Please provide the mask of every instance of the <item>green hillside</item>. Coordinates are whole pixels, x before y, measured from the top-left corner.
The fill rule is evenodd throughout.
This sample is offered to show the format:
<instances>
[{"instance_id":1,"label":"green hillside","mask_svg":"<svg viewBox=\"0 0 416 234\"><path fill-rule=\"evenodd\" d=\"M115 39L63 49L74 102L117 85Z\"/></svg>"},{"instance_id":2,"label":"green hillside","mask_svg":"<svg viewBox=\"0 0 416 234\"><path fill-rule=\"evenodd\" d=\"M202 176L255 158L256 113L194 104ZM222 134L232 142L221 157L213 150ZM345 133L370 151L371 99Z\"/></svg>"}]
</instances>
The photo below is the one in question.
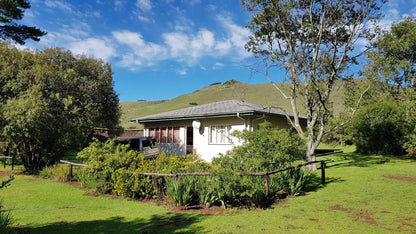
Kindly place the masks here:
<instances>
[{"instance_id":1,"label":"green hillside","mask_svg":"<svg viewBox=\"0 0 416 234\"><path fill-rule=\"evenodd\" d=\"M138 128L142 127L134 123L129 122L129 119L131 119L144 116L197 105L205 104L218 101L234 99L265 106L280 107L289 111L291 110L289 101L284 99L271 83L257 84L248 84L232 80L231 80L224 83L216 83L191 93L182 95L170 100L157 101L120 102L122 111L121 124L124 128ZM337 115L343 108L344 92L342 86L336 86L332 98L334 105L334 111ZM276 84L284 90L288 90L290 84Z\"/></svg>"}]
</instances>

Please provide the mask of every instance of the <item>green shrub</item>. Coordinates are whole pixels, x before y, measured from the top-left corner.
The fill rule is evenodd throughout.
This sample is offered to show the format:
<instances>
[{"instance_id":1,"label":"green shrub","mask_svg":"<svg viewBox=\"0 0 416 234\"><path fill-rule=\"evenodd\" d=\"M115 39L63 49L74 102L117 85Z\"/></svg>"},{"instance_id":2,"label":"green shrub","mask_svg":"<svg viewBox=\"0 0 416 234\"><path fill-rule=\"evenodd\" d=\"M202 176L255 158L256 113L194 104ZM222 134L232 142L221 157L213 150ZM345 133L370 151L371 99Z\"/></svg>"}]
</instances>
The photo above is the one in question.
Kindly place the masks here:
<instances>
[{"instance_id":1,"label":"green shrub","mask_svg":"<svg viewBox=\"0 0 416 234\"><path fill-rule=\"evenodd\" d=\"M387 101L380 102L369 105L359 110L354 118L352 124L353 138L353 142L356 146L357 152L361 153L370 154L393 155L401 155L405 153L403 146L406 134L409 132L409 127L405 115L405 111L396 104L398 103Z\"/></svg>"},{"instance_id":2,"label":"green shrub","mask_svg":"<svg viewBox=\"0 0 416 234\"><path fill-rule=\"evenodd\" d=\"M416 158L416 126L413 131L407 135L405 137L405 142L403 146L403 147L406 151L409 158Z\"/></svg>"},{"instance_id":3,"label":"green shrub","mask_svg":"<svg viewBox=\"0 0 416 234\"><path fill-rule=\"evenodd\" d=\"M213 182L211 186L215 186L221 199L226 205L237 206L245 205L246 206L266 206L275 196L280 190L285 189L290 190L290 188L279 186L283 183L277 180L275 176L270 177L269 185L269 193L266 197L264 186L263 178L258 176L241 176L241 174L247 174L253 172L263 172L270 171L291 165L295 161L304 159L304 144L297 135L286 129L272 129L270 123L265 123L261 125L259 130L238 132L234 134L243 144L235 147L224 155L213 159L213 173L218 179ZM299 190L304 185L299 182ZM288 181L292 177L285 177ZM288 185L291 182L287 181Z\"/></svg>"},{"instance_id":4,"label":"green shrub","mask_svg":"<svg viewBox=\"0 0 416 234\"><path fill-rule=\"evenodd\" d=\"M104 143L95 140L86 148L79 152L77 158L89 166L83 168L81 173L78 177L81 184L86 187L103 193L107 193L113 191L114 185L112 179L114 172L121 168L128 168L140 164L143 157L139 157L139 153L128 149L128 145L115 145L115 142L110 140Z\"/></svg>"}]
</instances>

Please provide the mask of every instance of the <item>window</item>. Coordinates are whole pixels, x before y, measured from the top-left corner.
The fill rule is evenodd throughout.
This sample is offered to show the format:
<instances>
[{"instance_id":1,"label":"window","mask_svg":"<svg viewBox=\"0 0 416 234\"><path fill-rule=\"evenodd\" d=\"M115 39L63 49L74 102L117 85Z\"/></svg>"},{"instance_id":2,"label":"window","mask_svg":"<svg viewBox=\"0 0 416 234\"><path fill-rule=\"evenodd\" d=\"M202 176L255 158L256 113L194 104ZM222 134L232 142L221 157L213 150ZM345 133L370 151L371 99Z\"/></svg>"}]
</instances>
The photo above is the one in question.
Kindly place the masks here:
<instances>
[{"instance_id":1,"label":"window","mask_svg":"<svg viewBox=\"0 0 416 234\"><path fill-rule=\"evenodd\" d=\"M210 127L209 142L211 144L231 144L230 135L231 125L215 125L217 126L212 126Z\"/></svg>"},{"instance_id":2,"label":"window","mask_svg":"<svg viewBox=\"0 0 416 234\"><path fill-rule=\"evenodd\" d=\"M158 143L180 143L180 128L178 127L164 127L162 128L149 128L149 136L155 137L155 138Z\"/></svg>"}]
</instances>

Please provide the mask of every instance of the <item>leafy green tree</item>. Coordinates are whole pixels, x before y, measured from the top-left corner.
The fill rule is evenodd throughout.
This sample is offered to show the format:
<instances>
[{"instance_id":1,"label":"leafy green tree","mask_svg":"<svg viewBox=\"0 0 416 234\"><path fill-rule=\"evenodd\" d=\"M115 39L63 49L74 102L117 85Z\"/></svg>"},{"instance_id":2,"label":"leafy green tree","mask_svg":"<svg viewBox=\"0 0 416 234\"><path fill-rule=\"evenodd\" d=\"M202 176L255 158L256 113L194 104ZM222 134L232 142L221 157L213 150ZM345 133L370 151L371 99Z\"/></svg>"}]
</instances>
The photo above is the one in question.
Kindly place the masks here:
<instances>
[{"instance_id":1,"label":"leafy green tree","mask_svg":"<svg viewBox=\"0 0 416 234\"><path fill-rule=\"evenodd\" d=\"M404 153L403 145L405 141L405 137L409 131L409 126L405 116L405 111L393 101L384 101L371 104L359 110L352 123L353 135L353 141L357 148L357 152L362 153L371 154L394 155L403 155Z\"/></svg>"},{"instance_id":2,"label":"leafy green tree","mask_svg":"<svg viewBox=\"0 0 416 234\"><path fill-rule=\"evenodd\" d=\"M118 104L118 97L113 88L111 66L101 61L84 57L75 57L71 52L60 49L46 49L42 51L19 51L8 43L1 43L0 48L0 54L6 54L10 56L0 56L0 77L2 88L0 92L0 123L3 130L3 135L11 144L27 170L36 171L59 160L66 150L84 145L91 138L94 127L118 128L120 112Z\"/></svg>"},{"instance_id":3,"label":"leafy green tree","mask_svg":"<svg viewBox=\"0 0 416 234\"><path fill-rule=\"evenodd\" d=\"M377 85L380 89L380 93L384 93L384 96L394 100L396 104L406 113L402 116L408 124L408 129L415 129L416 125L416 94L415 90L416 86L416 17L407 17L401 22L393 24L390 29L383 32L374 43L374 49L368 53L368 60L365 66L365 75L374 80ZM409 156L416 156L416 144L414 140L416 137L416 130L408 131L405 137L405 141L402 146L405 148Z\"/></svg>"},{"instance_id":4,"label":"leafy green tree","mask_svg":"<svg viewBox=\"0 0 416 234\"><path fill-rule=\"evenodd\" d=\"M376 13L384 1L370 0L339 0L335 1L329 0L316 0L312 1L296 0L242 0L244 7L253 14L251 19L247 26L252 31L252 35L245 47L259 60L252 68L262 73L273 83L269 75L269 70L276 67L286 71L287 79L291 84L289 94L275 85L279 93L291 103L291 112L295 114L293 118L287 115L287 119L297 131L301 138L307 142L307 148L306 153L309 161L315 161L314 152L326 132L325 127L332 113L329 99L331 95L336 80L352 78L347 68L354 63L361 52L354 53L354 45L358 39L372 36L367 27L369 22L377 17ZM299 108L303 104L306 108L307 126L304 130L299 122ZM317 169L314 164L311 169ZM301 100L302 104L298 104L298 100Z\"/></svg>"},{"instance_id":5,"label":"leafy green tree","mask_svg":"<svg viewBox=\"0 0 416 234\"><path fill-rule=\"evenodd\" d=\"M25 0L0 0L0 37L2 40L11 39L16 42L20 44L24 44L26 39L31 39L37 41L43 36L47 33L35 27L30 27L23 25L19 25L14 22L23 18L24 12L27 9L31 7L29 2Z\"/></svg>"},{"instance_id":6,"label":"leafy green tree","mask_svg":"<svg viewBox=\"0 0 416 234\"><path fill-rule=\"evenodd\" d=\"M370 59L368 65L371 70L376 71L376 74L384 80L389 83L395 84L397 90L400 88L408 89L406 88L416 88L416 18L412 17L407 17L401 22L392 25L390 30L384 31L375 43L375 50L371 51L368 55Z\"/></svg>"}]
</instances>

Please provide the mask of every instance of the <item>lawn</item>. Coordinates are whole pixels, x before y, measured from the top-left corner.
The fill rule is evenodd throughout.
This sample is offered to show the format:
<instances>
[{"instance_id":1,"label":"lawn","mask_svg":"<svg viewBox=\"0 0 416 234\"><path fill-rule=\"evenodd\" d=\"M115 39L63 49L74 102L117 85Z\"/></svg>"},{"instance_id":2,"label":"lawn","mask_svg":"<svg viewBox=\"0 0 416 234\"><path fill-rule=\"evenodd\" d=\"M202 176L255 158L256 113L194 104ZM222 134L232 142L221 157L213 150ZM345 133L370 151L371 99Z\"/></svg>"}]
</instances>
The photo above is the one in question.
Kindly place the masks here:
<instances>
[{"instance_id":1,"label":"lawn","mask_svg":"<svg viewBox=\"0 0 416 234\"><path fill-rule=\"evenodd\" d=\"M16 231L39 233L121 233L145 232L150 233L183 232L259 233L293 232L314 233L389 233L393 232L416 233L416 160L402 160L390 157L360 155L348 152L336 155L321 157L334 159L327 166L326 174L328 183L324 186L320 186L302 196L289 198L266 210L244 210L230 209L219 215L204 215L197 213L178 213L168 207L160 206L150 202L145 203L131 200L115 199L108 196L90 196L84 191L70 185L19 174L10 186L0 191L4 209L11 209L15 220L13 226ZM321 173L317 172L315 176L317 182ZM1 167L0 172L7 170Z\"/></svg>"}]
</instances>

